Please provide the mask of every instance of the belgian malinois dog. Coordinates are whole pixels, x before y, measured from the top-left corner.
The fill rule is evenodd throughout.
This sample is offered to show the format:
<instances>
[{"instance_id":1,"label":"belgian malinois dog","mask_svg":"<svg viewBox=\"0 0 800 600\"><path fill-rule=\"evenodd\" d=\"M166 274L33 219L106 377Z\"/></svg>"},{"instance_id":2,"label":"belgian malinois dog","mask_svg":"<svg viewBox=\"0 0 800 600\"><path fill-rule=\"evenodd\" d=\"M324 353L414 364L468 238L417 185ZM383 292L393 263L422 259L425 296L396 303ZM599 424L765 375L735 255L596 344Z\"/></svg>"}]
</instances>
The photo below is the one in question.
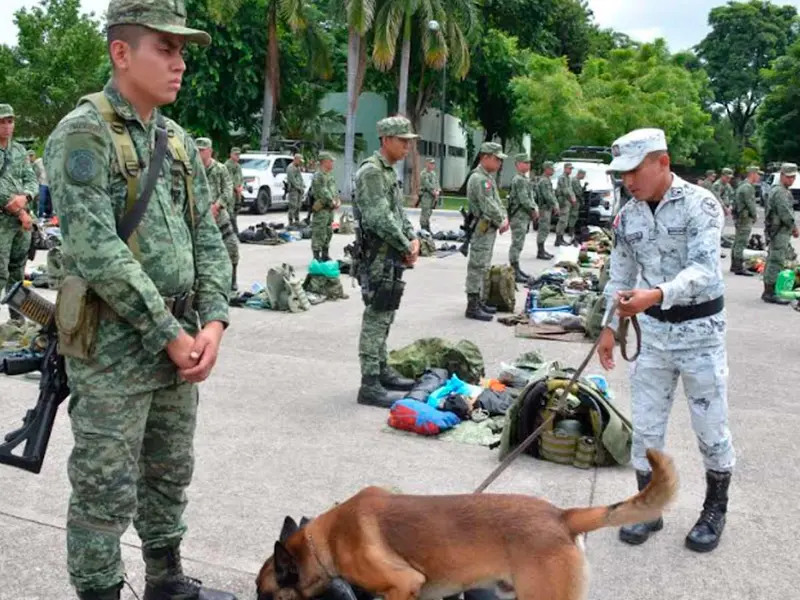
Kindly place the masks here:
<instances>
[{"instance_id":1,"label":"belgian malinois dog","mask_svg":"<svg viewBox=\"0 0 800 600\"><path fill-rule=\"evenodd\" d=\"M258 600L308 600L341 588L344 582L387 600L437 600L466 590L495 586L502 595L514 594L519 600L585 600L588 589L588 572L579 535L606 527L616 527L657 519L677 494L678 480L672 460L662 452L651 449L646 452L653 471L652 481L644 490L626 500L608 506L561 509L537 497L506 494L476 494L433 496L393 494L378 487L369 487L312 520L297 525L288 517L273 555L265 561L256 580ZM354 600L352 594L339 594L339 598Z\"/></svg>"}]
</instances>

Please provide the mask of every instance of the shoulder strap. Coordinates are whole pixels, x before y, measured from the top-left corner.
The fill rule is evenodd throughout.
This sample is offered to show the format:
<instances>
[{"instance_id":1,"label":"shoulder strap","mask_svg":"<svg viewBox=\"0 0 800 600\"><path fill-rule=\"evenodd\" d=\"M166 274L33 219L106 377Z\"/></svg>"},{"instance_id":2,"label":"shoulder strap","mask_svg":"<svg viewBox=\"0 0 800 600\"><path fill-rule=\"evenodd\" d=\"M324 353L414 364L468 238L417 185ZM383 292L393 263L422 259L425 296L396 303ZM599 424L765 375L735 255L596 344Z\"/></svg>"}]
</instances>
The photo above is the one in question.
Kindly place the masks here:
<instances>
[{"instance_id":1,"label":"shoulder strap","mask_svg":"<svg viewBox=\"0 0 800 600\"><path fill-rule=\"evenodd\" d=\"M193 169L188 154L180 137L174 129L174 128L168 125L167 128L167 138L170 151L173 157L173 169L183 168L183 177L184 177L191 223L193 232L196 224L195 213L195 199L193 185Z\"/></svg>"},{"instance_id":2,"label":"shoulder strap","mask_svg":"<svg viewBox=\"0 0 800 600\"><path fill-rule=\"evenodd\" d=\"M0 178L2 178L10 163L10 156L12 147L10 142L7 149L4 152L4 158L2 166L0 166Z\"/></svg>"}]
</instances>

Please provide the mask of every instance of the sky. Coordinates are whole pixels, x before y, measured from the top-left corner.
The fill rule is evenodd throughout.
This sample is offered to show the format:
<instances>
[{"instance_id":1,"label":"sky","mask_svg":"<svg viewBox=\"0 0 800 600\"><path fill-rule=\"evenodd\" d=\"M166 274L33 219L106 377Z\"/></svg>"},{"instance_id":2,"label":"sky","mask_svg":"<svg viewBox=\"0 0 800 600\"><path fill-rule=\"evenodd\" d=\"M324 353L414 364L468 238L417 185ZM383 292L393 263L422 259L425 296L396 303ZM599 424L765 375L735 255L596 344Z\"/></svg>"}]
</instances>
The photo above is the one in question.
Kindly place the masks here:
<instances>
[{"instance_id":1,"label":"sky","mask_svg":"<svg viewBox=\"0 0 800 600\"><path fill-rule=\"evenodd\" d=\"M610 27L623 32L638 41L651 41L659 37L665 37L672 52L690 48L704 38L708 31L707 16L711 8L728 3L720 0L587 0L594 13L596 21L603 27ZM0 0L0 44L16 44L16 27L13 21L13 14L19 7L36 5L38 0ZM108 6L108 0L81 0L84 11L94 11L99 17ZM781 4L792 4L800 8L800 0L777 0Z\"/></svg>"}]
</instances>

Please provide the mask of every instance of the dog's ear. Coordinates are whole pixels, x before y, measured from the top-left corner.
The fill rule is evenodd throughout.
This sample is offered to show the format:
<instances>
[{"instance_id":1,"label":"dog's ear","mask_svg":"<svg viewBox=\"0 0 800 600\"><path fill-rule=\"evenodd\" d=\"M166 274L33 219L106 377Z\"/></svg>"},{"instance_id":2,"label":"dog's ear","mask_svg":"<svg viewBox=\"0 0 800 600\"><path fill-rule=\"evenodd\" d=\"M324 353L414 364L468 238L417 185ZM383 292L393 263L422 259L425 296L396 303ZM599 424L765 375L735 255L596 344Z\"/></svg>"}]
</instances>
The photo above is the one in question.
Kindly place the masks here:
<instances>
[{"instance_id":1,"label":"dog's ear","mask_svg":"<svg viewBox=\"0 0 800 600\"><path fill-rule=\"evenodd\" d=\"M292 535L298 530L298 526L294 520L289 516L287 516L284 521L283 526L281 532L279 536L279 541L284 542Z\"/></svg>"},{"instance_id":2,"label":"dog's ear","mask_svg":"<svg viewBox=\"0 0 800 600\"><path fill-rule=\"evenodd\" d=\"M304 516L302 516L299 524L299 528L303 528L306 525L312 520L308 518Z\"/></svg>"},{"instance_id":3,"label":"dog's ear","mask_svg":"<svg viewBox=\"0 0 800 600\"><path fill-rule=\"evenodd\" d=\"M274 552L274 568L276 581L280 588L293 587L299 582L299 574L297 564L294 558L285 546L279 541L275 543Z\"/></svg>"}]
</instances>

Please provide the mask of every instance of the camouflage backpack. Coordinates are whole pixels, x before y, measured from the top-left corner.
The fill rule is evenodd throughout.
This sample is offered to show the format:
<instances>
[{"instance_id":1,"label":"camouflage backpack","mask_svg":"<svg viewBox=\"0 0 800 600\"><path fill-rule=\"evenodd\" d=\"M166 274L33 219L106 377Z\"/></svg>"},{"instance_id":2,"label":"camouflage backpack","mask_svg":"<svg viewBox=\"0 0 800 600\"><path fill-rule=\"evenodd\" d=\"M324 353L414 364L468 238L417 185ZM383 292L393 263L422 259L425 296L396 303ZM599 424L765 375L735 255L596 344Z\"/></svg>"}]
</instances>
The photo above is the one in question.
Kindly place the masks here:
<instances>
[{"instance_id":1,"label":"camouflage backpack","mask_svg":"<svg viewBox=\"0 0 800 600\"><path fill-rule=\"evenodd\" d=\"M493 265L487 272L485 276L483 290L483 302L489 305L496 307L498 312L508 312L513 313L515 309L516 295L516 291L515 272L513 267L509 265Z\"/></svg>"}]
</instances>

